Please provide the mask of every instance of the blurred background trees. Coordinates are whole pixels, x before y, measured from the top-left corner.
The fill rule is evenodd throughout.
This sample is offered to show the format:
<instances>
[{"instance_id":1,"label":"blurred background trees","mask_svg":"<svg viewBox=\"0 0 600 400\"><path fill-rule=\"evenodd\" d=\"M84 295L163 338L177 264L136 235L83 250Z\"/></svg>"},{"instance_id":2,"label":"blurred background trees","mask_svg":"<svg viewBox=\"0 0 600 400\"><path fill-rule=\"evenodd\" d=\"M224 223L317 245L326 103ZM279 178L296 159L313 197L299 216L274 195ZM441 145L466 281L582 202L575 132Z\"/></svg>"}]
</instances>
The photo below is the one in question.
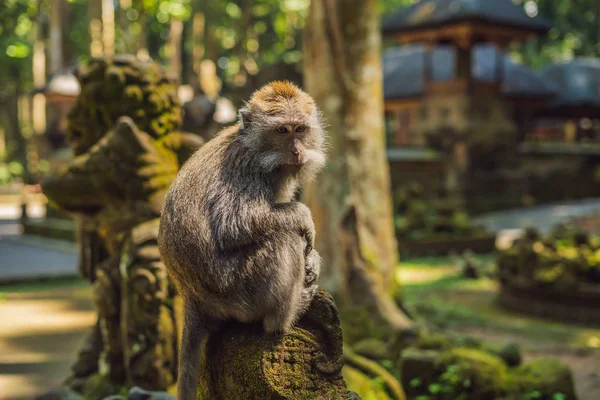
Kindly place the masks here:
<instances>
[{"instance_id":1,"label":"blurred background trees","mask_svg":"<svg viewBox=\"0 0 600 400\"><path fill-rule=\"evenodd\" d=\"M27 180L34 180L39 168L47 168L46 162L39 163L28 144L28 138L44 132L46 125L45 114L34 121L30 116L39 115L46 106L41 95L34 102L33 95L41 91L52 77L91 57L117 53L130 53L160 61L182 82L213 96L221 91L237 105L256 87L269 80L285 78L300 82L303 58L301 40L310 0L216 0L208 2L199 0L5 0L0 11L0 61L3 67L0 72L0 182L9 181L11 176L22 176ZM520 0L528 15L543 14L556 25L547 37L541 37L511 48L511 54L518 61L538 67L550 61L569 59L575 56L600 56L600 0ZM388 13L416 0L378 0L380 14ZM218 80L207 78L216 75Z\"/></svg>"}]
</instances>

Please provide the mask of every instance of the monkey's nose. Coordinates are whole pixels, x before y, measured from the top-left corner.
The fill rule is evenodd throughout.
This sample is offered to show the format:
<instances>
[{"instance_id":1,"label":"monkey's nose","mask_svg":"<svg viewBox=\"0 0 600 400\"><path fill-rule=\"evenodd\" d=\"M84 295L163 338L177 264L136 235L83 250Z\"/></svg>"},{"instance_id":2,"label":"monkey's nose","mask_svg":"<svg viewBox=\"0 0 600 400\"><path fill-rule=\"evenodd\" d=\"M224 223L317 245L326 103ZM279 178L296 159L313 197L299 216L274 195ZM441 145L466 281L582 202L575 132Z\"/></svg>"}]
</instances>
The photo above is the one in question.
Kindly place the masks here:
<instances>
[{"instance_id":1,"label":"monkey's nose","mask_svg":"<svg viewBox=\"0 0 600 400\"><path fill-rule=\"evenodd\" d=\"M299 150L298 149L294 147L293 149L292 147L292 154L296 155L296 157L299 153Z\"/></svg>"}]
</instances>

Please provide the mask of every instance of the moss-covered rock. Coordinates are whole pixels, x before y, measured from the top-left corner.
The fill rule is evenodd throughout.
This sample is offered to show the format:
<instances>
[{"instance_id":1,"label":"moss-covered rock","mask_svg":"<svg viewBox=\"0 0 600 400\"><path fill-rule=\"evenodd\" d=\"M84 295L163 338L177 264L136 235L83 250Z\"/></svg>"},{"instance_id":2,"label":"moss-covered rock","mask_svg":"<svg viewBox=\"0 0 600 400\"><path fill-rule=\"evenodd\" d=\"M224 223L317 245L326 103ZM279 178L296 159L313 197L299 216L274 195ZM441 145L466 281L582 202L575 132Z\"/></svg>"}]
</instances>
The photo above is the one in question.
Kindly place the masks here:
<instances>
[{"instance_id":1,"label":"moss-covered rock","mask_svg":"<svg viewBox=\"0 0 600 400\"><path fill-rule=\"evenodd\" d=\"M437 360L440 353L435 350L427 350L415 348L408 348L402 353L401 362L401 378L402 384L406 391L410 395L425 394L429 385L433 384L437 377Z\"/></svg>"},{"instance_id":2,"label":"moss-covered rock","mask_svg":"<svg viewBox=\"0 0 600 400\"><path fill-rule=\"evenodd\" d=\"M507 368L503 361L498 357L479 350L464 348L456 348L443 353L438 357L436 367L439 375L438 386L429 388L433 394L438 394L440 399L454 400L459 399L497 399L509 394L512 390Z\"/></svg>"},{"instance_id":3,"label":"moss-covered rock","mask_svg":"<svg viewBox=\"0 0 600 400\"><path fill-rule=\"evenodd\" d=\"M565 292L576 290L583 284L597 284L596 271L600 269L600 240L574 228L559 225L548 235L543 237L533 229L528 229L522 238L515 241L511 247L498 253L496 262L501 282L505 285L517 284Z\"/></svg>"},{"instance_id":4,"label":"moss-covered rock","mask_svg":"<svg viewBox=\"0 0 600 400\"><path fill-rule=\"evenodd\" d=\"M557 360L544 358L539 358L523 365L515 369L512 373L513 378L519 392L524 395L533 395L537 397L529 397L541 400L552 400L559 398L566 400L572 400L576 399L572 374L568 367Z\"/></svg>"},{"instance_id":5,"label":"moss-covered rock","mask_svg":"<svg viewBox=\"0 0 600 400\"><path fill-rule=\"evenodd\" d=\"M228 323L209 338L203 351L203 358L199 381L199 399L207 400L232 399L240 400L331 399L350 399L351 395L341 374L343 365L342 348L342 339L338 313L331 297L321 290L316 296L307 312L292 331L285 335L266 335L259 324Z\"/></svg>"}]
</instances>

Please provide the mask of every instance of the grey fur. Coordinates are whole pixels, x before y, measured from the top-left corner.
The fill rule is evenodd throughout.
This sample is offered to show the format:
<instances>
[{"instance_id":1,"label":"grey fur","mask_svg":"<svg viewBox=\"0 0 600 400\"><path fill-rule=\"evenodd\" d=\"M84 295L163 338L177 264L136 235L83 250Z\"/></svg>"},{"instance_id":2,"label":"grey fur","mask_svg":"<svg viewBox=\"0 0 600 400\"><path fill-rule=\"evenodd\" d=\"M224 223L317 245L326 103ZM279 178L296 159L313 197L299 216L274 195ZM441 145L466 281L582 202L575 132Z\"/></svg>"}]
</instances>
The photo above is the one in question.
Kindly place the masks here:
<instances>
[{"instance_id":1,"label":"grey fur","mask_svg":"<svg viewBox=\"0 0 600 400\"><path fill-rule=\"evenodd\" d=\"M287 331L308 306L316 290L321 260L313 245L315 231L310 210L303 204L292 201L299 184L314 175L324 164L323 135L318 110L308 114L289 101L277 115L264 115L261 110L245 109L239 114L244 121L225 129L195 153L183 167L169 190L162 213L159 237L161 255L185 302L184 330L180 355L178 399L195 400L201 342L225 320L232 319L244 322L262 321L265 330L270 333ZM303 124L308 127L306 134L286 137L273 130L284 124ZM293 144L300 152L298 165L289 164L288 148Z\"/></svg>"}]
</instances>

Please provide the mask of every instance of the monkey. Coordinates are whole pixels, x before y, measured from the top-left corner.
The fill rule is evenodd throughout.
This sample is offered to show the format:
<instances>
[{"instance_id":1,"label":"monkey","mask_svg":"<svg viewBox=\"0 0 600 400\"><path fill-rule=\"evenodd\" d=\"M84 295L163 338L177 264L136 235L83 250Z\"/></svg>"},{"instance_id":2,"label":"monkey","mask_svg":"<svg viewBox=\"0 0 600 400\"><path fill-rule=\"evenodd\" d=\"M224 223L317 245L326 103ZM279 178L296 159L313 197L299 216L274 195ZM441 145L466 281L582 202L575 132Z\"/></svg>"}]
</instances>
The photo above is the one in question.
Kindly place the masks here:
<instances>
[{"instance_id":1,"label":"monkey","mask_svg":"<svg viewBox=\"0 0 600 400\"><path fill-rule=\"evenodd\" d=\"M238 123L224 129L191 156L182 167L167 193L162 211L158 239L160 252L169 274L183 298L184 308L183 333L181 338L177 400L195 400L202 342L225 321L261 322L266 334L286 333L308 307L316 291L321 258L314 248L315 227L309 207L293 199L302 183L312 180L323 167L326 159L326 134L321 113L312 97L291 82L275 81L257 90L240 110Z\"/></svg>"}]
</instances>

